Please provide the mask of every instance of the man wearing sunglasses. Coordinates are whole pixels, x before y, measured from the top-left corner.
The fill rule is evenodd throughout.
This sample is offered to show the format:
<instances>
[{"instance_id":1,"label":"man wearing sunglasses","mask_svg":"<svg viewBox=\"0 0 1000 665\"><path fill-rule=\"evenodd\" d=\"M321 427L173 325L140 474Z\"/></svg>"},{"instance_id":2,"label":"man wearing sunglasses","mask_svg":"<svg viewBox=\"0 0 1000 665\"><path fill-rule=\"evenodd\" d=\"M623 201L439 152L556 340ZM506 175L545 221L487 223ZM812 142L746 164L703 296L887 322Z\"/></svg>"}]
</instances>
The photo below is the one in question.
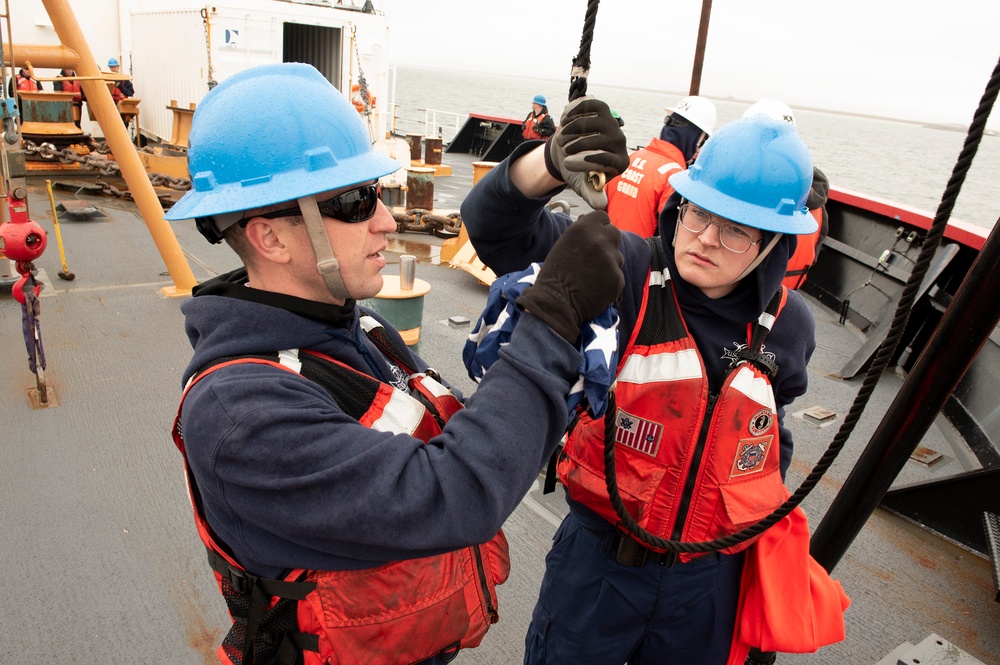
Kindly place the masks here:
<instances>
[{"instance_id":1,"label":"man wearing sunglasses","mask_svg":"<svg viewBox=\"0 0 1000 665\"><path fill-rule=\"evenodd\" d=\"M809 565L807 527L782 552L789 558L758 557L749 540L701 554L682 553L676 542L710 542L753 525L776 509L789 495L781 480L791 460L792 439L783 422L786 407L807 389L806 366L815 347L813 318L801 296L780 286L797 235L813 232L817 223L805 207L813 171L809 152L791 124L759 116L724 125L707 140L691 168L672 174L670 184L683 198L680 207L660 215L658 236L646 239L629 232L621 234L626 284L619 304L618 374L606 416L595 419L582 410L571 426L556 466L570 509L555 535L525 645L524 664L652 665L661 663L740 664L755 637L736 631L738 606L743 607L742 621L776 631L799 623L751 615L758 607L741 599L743 569L767 564L802 571ZM463 203L462 216L479 257L498 274L521 270L530 262L543 261L556 239L579 223L545 205L567 183L591 201L595 195L580 184L578 161L600 165L614 146L617 125L603 101L583 97L567 106L554 136L545 143L524 144L480 181ZM797 587L775 604L795 616L810 616L809 592L823 585ZM833 620L822 644L843 639L841 590L830 580ZM808 652L816 648L812 632L794 635Z\"/></svg>"},{"instance_id":2,"label":"man wearing sunglasses","mask_svg":"<svg viewBox=\"0 0 1000 665\"><path fill-rule=\"evenodd\" d=\"M282 64L253 68L230 77L208 93L193 116L188 163L194 187L169 212L167 219L193 219L208 241L228 243L245 266L199 285L182 308L194 355L184 374L185 390L175 423L174 440L184 455L198 532L234 622L217 653L223 663L393 664L447 662L462 648L475 647L498 616L496 586L507 578L510 557L500 527L517 506L557 444L568 421L566 398L577 379L581 357L575 345L582 323L604 311L623 287L619 233L603 215L592 216L552 249L556 258L517 301L526 310L521 325L466 407L422 358L412 354L387 320L356 303L381 291L387 235L396 224L379 197L378 180L402 167L373 150L361 119L349 101L308 64ZM296 90L296 95L272 95L274 90Z\"/></svg>"}]
</instances>

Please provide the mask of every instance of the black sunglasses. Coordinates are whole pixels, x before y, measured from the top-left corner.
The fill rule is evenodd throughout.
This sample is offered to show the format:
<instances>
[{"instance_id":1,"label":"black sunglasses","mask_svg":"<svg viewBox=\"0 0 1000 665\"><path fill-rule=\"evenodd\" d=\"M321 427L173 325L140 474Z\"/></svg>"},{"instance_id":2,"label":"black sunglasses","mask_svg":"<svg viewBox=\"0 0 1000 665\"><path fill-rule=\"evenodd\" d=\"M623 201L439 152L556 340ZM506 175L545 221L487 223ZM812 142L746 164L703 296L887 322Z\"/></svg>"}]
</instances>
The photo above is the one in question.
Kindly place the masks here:
<instances>
[{"instance_id":1,"label":"black sunglasses","mask_svg":"<svg viewBox=\"0 0 1000 665\"><path fill-rule=\"evenodd\" d=\"M368 220L375 214L381 193L381 187L377 184L368 184L342 193L336 196L321 202L317 202L320 213L324 216L333 218L346 223L358 223ZM257 216L269 219L301 215L301 210L298 205L293 207L262 214Z\"/></svg>"}]
</instances>

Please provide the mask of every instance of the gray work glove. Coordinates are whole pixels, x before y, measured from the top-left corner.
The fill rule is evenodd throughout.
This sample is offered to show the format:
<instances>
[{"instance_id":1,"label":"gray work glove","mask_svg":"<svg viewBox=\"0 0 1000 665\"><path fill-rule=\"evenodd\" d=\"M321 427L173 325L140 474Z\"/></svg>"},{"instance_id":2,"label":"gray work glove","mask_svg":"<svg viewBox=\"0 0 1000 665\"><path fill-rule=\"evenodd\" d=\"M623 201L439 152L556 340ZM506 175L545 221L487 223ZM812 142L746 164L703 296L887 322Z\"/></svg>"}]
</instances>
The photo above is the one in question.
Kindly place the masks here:
<instances>
[{"instance_id":1,"label":"gray work glove","mask_svg":"<svg viewBox=\"0 0 1000 665\"><path fill-rule=\"evenodd\" d=\"M630 165L625 136L606 103L590 96L584 96L565 106L557 132L547 140L545 151L546 168L553 177L566 183L592 207L596 210L606 209L608 200L601 186L595 187L591 180L591 174L602 174L607 181L623 172Z\"/></svg>"},{"instance_id":2,"label":"gray work glove","mask_svg":"<svg viewBox=\"0 0 1000 665\"><path fill-rule=\"evenodd\" d=\"M622 270L623 256L619 248L621 234L603 210L584 214L570 225L550 250L533 285L528 287L516 300L516 305L543 320L557 333L573 345L579 338L581 325L599 315L618 298L625 283Z\"/></svg>"}]
</instances>

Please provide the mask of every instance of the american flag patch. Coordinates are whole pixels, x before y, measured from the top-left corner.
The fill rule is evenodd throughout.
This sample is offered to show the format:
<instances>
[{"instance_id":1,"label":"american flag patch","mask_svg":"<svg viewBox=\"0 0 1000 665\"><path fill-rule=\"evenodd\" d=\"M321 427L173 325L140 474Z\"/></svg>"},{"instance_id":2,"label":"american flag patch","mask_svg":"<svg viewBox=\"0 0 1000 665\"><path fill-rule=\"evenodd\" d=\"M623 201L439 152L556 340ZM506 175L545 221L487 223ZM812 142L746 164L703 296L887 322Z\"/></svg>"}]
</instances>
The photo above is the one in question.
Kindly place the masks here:
<instances>
[{"instance_id":1,"label":"american flag patch","mask_svg":"<svg viewBox=\"0 0 1000 665\"><path fill-rule=\"evenodd\" d=\"M634 416L618 408L616 416L616 429L615 442L653 457L657 454L663 428L660 424Z\"/></svg>"}]
</instances>

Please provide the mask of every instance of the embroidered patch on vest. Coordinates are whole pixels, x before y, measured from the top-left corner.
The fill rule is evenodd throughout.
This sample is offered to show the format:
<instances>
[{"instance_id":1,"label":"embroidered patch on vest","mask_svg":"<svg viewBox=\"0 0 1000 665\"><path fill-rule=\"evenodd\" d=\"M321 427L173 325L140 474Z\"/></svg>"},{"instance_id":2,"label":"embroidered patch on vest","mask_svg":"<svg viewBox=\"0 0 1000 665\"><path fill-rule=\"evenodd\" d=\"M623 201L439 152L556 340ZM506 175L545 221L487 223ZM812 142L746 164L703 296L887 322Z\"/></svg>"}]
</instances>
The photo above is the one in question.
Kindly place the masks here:
<instances>
[{"instance_id":1,"label":"embroidered patch on vest","mask_svg":"<svg viewBox=\"0 0 1000 665\"><path fill-rule=\"evenodd\" d=\"M659 423L643 419L628 413L619 408L616 417L616 427L615 442L653 457L657 454L663 428Z\"/></svg>"},{"instance_id":2,"label":"embroidered patch on vest","mask_svg":"<svg viewBox=\"0 0 1000 665\"><path fill-rule=\"evenodd\" d=\"M766 436L740 440L738 446L731 472L730 478L734 478L748 475L762 471L773 441L774 436Z\"/></svg>"},{"instance_id":3,"label":"embroidered patch on vest","mask_svg":"<svg viewBox=\"0 0 1000 665\"><path fill-rule=\"evenodd\" d=\"M758 411L751 419L748 426L749 431L752 436L758 437L764 435L771 428L773 420L773 415L770 409L765 408Z\"/></svg>"}]
</instances>

